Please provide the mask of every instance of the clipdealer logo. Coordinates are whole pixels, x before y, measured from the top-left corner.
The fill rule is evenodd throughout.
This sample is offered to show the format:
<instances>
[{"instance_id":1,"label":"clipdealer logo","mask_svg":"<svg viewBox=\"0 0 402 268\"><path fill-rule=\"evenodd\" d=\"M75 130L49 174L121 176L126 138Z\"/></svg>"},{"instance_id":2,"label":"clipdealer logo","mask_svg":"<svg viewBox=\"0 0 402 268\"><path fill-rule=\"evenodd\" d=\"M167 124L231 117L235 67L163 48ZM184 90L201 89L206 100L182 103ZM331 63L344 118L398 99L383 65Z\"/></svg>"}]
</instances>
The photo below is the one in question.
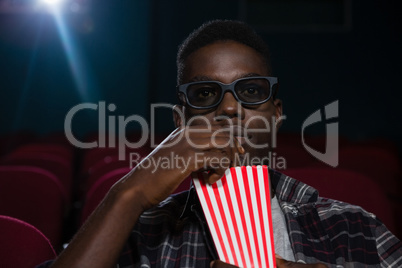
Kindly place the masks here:
<instances>
[{"instance_id":1,"label":"clipdealer logo","mask_svg":"<svg viewBox=\"0 0 402 268\"><path fill-rule=\"evenodd\" d=\"M155 141L155 110L158 108L167 108L171 110L174 108L174 105L167 103L163 103L151 104L151 121L149 125L145 118L136 114L126 117L122 115L118 115L110 114L116 111L116 105L112 103L107 106L105 101L101 101L97 104L93 103L83 103L76 105L70 109L66 115L64 123L64 132L69 142L76 147L81 149L104 148L118 148L118 152L119 160L125 160L127 148L135 149L140 148L147 144L149 138L150 140L149 147L154 148L158 145ZM87 142L81 141L74 136L72 129L72 123L74 118L79 112L85 110L90 110L97 111L98 115L98 139L95 141ZM140 124L140 129L141 137L135 142L129 141L126 136L126 129L128 124L135 123ZM170 144L165 146L167 147L175 144ZM105 140L107 136L109 140ZM117 136L116 133L116 127L117 129ZM181 115L184 119L184 115Z\"/></svg>"},{"instance_id":2,"label":"clipdealer logo","mask_svg":"<svg viewBox=\"0 0 402 268\"><path fill-rule=\"evenodd\" d=\"M176 109L177 114L181 117L181 121L186 125L202 126L202 128L195 127L182 132L173 139L168 138L161 144L156 144L155 139L155 110L166 108L170 111L176 108L174 105L166 103L151 104L150 121L149 125L144 118L138 115L132 115L127 117L116 114L116 105L101 101L98 103L83 103L72 107L66 115L64 124L65 134L70 143L76 147L84 149L99 148L117 148L118 156L118 160L123 161L128 157L131 168L141 163L143 166L149 164L152 160L152 166L164 168L173 168L172 165L181 166L188 166L189 159L182 159L181 156L175 155L161 159L145 158L137 152L130 152L128 155L129 148L135 149L140 148L146 145L151 147L162 146L169 149L182 139L186 139L187 143L197 149L203 150L208 144L198 144L199 141L193 139L192 133L206 132L210 134L211 138L211 144L216 148L223 148L227 146L234 147L234 142L233 138L223 144L219 142L219 137L221 132L228 132L232 138L239 134L243 136L244 142L248 147L256 149L276 147L276 129L278 121L286 120L286 116L267 118L259 115L248 118L246 122L241 121L239 117L232 119L221 115L220 120L224 120L227 124L224 128L216 128L205 116L201 115L192 117L187 120L181 110ZM98 128L98 136L96 141L81 141L73 134L72 125L75 118L79 117L79 113L86 110L95 111L97 114ZM247 154L238 157L238 163L259 163L262 161L273 168L278 169L282 169L286 168L286 159L274 152L270 151L262 160L258 157ZM136 142L129 141L126 136L126 131L127 125L133 123L140 125L139 136ZM248 137L253 135L253 133L263 133L263 135L268 135L265 143L257 143ZM209 162L219 162L218 159L209 159ZM258 128L253 128L254 122L257 122ZM196 162L202 157L197 156Z\"/></svg>"},{"instance_id":3,"label":"clipdealer logo","mask_svg":"<svg viewBox=\"0 0 402 268\"><path fill-rule=\"evenodd\" d=\"M151 104L151 118L150 125L143 116L137 115L126 116L112 114L116 109L116 105L112 103L107 105L105 101L101 101L97 104L93 103L85 103L79 104L71 108L66 115L64 123L65 134L70 143L75 146L82 149L101 148L117 148L119 160L125 160L127 148L137 149L149 144L154 149L157 145L155 142L155 110L158 108L167 108L170 110L174 109L174 105L167 103L163 103ZM309 153L319 160L333 167L338 166L338 122L334 122L333 119L338 117L338 101L334 101L324 107L324 119L333 121L326 124L326 141L325 152L321 152L311 147L305 143L304 131L307 127L322 122L321 109L315 110L303 123L301 129L302 144ZM98 138L96 141L86 142L78 140L73 134L72 127L72 123L75 116L81 111L86 109L97 111L98 115ZM249 119L245 126L244 131L255 132L263 132L271 136L271 144L253 144L247 138L246 141L251 148L276 148L276 120L280 121L286 119L286 115L278 119L274 117L270 119L257 116ZM135 142L127 140L126 133L127 124L135 122L140 125L140 138ZM280 163L280 168L277 164L270 167L280 169L286 168L286 160L281 156L277 156L275 152L269 153L269 164ZM266 128L260 129L248 129L249 123L254 120L259 120L264 122ZM190 124L192 120L203 120L207 125L211 123L201 116L201 118L193 117L186 123ZM201 146L192 143L191 139L187 136L184 137L194 146ZM173 146L175 143L162 144L167 147ZM211 133L212 142L214 142L214 136L218 133ZM182 118L182 122L186 122L183 114L179 113ZM240 122L238 122L231 127L241 126ZM142 158L137 155L137 162ZM131 154L130 161L133 161ZM151 143L147 143L149 138Z\"/></svg>"},{"instance_id":4,"label":"clipdealer logo","mask_svg":"<svg viewBox=\"0 0 402 268\"><path fill-rule=\"evenodd\" d=\"M93 103L85 103L79 104L70 109L67 114L64 123L65 134L70 143L79 148L85 149L98 148L118 148L119 156L119 160L125 160L127 148L140 148L147 144L149 138L150 140L149 146L154 149L158 144L155 143L155 109L166 108L172 111L176 106L166 103L151 104L151 112L150 125L141 115L132 115L127 117L113 114L116 110L116 105L112 104L106 105L105 101L101 101L97 104ZM224 120L227 124L224 129L212 130L216 127L203 115L194 116L187 120L181 110L176 109L177 114L181 117L181 121L186 125L200 125L205 127L204 130L196 127L185 132L180 133L180 138L185 138L188 143L195 148L200 149L204 148L209 144L195 144L189 134L203 132L211 134L211 141L213 146L217 148L222 148L228 146L234 146L232 139L226 144L220 144L216 141L221 132L228 132L230 136L234 136L240 132L245 138L245 143L252 148L258 149L263 148L276 148L276 117L268 118L258 115L252 117L243 122L238 117L232 120L224 116L220 116L220 120ZM95 110L98 114L98 140L87 142L81 141L74 136L72 129L72 124L73 120L78 113L84 110ZM140 125L140 138L135 142L127 141L126 132L127 124L135 122ZM271 145L267 142L262 144L256 143L246 137L253 133L265 133L270 136ZM175 142L162 143L164 147L171 147L181 140L177 138ZM259 122L260 128L252 128L253 122ZM282 116L280 120L286 119L286 116Z\"/></svg>"},{"instance_id":5,"label":"clipdealer logo","mask_svg":"<svg viewBox=\"0 0 402 268\"><path fill-rule=\"evenodd\" d=\"M320 152L312 148L305 143L304 134L305 128L312 125L323 121L320 108L314 112L303 122L301 132L302 139L302 143L305 149L312 155L319 160L333 167L337 167L339 163L339 135L338 122L330 122L326 123L326 139L325 152ZM339 109L338 104L338 100L337 100L329 104L324 107L324 112L325 120L334 120L334 118L338 118Z\"/></svg>"}]
</instances>

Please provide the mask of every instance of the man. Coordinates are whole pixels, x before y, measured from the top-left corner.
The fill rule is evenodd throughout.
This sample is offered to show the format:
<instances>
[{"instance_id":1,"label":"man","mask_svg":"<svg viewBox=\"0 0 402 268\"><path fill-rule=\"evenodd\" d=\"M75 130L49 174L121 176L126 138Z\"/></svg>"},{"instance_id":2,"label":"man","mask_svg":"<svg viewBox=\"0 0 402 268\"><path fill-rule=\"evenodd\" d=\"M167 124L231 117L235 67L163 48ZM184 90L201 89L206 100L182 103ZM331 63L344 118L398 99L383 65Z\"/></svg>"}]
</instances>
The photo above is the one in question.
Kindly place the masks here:
<instances>
[{"instance_id":1,"label":"man","mask_svg":"<svg viewBox=\"0 0 402 268\"><path fill-rule=\"evenodd\" d=\"M54 267L113 267L117 263L122 267L234 267L219 261L214 247L198 200L194 190L169 197L179 184L193 172L205 171L207 183L214 184L229 166L250 164L250 159L259 159L262 165L270 149L270 136L268 125L280 124L282 109L281 101L275 97L277 80L271 74L268 50L264 42L244 23L232 21L213 21L203 25L189 36L180 47L177 60L178 66L178 96L181 102L174 111L174 120L177 127L146 159L159 159L173 154L179 159L184 159L188 165L155 169L139 165L113 186L107 196L87 221L67 248L54 263ZM320 198L314 189L271 169L270 180L274 195L273 207L275 247L278 267L355 267L366 266L397 267L402 265L402 244L380 221L360 208L342 203Z\"/></svg>"}]
</instances>

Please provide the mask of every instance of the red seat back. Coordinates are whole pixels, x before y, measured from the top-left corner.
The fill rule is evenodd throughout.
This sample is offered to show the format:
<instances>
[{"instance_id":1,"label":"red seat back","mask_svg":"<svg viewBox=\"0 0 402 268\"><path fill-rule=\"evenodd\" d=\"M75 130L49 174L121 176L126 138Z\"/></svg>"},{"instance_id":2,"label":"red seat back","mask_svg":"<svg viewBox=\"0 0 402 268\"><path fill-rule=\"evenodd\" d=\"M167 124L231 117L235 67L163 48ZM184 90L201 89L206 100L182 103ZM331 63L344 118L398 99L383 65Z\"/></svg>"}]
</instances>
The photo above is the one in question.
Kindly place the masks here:
<instances>
[{"instance_id":1,"label":"red seat back","mask_svg":"<svg viewBox=\"0 0 402 268\"><path fill-rule=\"evenodd\" d=\"M72 188L72 164L70 160L67 160L60 156L55 155L51 153L44 152L24 151L18 151L18 150L4 157L1 163L3 165L12 166L31 166L41 168L50 172L56 176L60 181L69 197L70 197Z\"/></svg>"},{"instance_id":2,"label":"red seat back","mask_svg":"<svg viewBox=\"0 0 402 268\"><path fill-rule=\"evenodd\" d=\"M126 175L130 170L130 168L118 168L120 169L113 170L107 173L102 176L94 183L86 194L85 199L84 205L81 216L81 222L83 223L85 220L92 212L98 205L102 200L113 184Z\"/></svg>"},{"instance_id":3,"label":"red seat back","mask_svg":"<svg viewBox=\"0 0 402 268\"><path fill-rule=\"evenodd\" d=\"M35 142L37 143L32 143L26 144L17 148L13 151L13 153L20 152L28 152L41 153L45 153L53 155L59 158L60 157L65 159L69 161L72 161L73 157L73 151L72 147L66 145L60 144L49 143L43 142L44 143Z\"/></svg>"},{"instance_id":4,"label":"red seat back","mask_svg":"<svg viewBox=\"0 0 402 268\"><path fill-rule=\"evenodd\" d=\"M400 160L390 149L373 146L346 146L339 149L339 163L338 168L354 171L363 174L368 177L379 183L382 188L389 194L396 196L400 194L401 183L400 180L401 173L400 164ZM318 167L327 167L323 162L317 162L311 166Z\"/></svg>"},{"instance_id":5,"label":"red seat back","mask_svg":"<svg viewBox=\"0 0 402 268\"><path fill-rule=\"evenodd\" d=\"M23 221L11 217L0 215L0 267L27 268L35 267L37 265L47 260L54 259L56 254L51 244L44 234L40 232L37 228Z\"/></svg>"},{"instance_id":6,"label":"red seat back","mask_svg":"<svg viewBox=\"0 0 402 268\"><path fill-rule=\"evenodd\" d=\"M58 179L51 173L45 170L36 167L14 166L0 166L0 214L17 218L27 222L33 225L44 233L50 240L55 248L61 247L62 223L65 212L67 197L63 187Z\"/></svg>"}]
</instances>

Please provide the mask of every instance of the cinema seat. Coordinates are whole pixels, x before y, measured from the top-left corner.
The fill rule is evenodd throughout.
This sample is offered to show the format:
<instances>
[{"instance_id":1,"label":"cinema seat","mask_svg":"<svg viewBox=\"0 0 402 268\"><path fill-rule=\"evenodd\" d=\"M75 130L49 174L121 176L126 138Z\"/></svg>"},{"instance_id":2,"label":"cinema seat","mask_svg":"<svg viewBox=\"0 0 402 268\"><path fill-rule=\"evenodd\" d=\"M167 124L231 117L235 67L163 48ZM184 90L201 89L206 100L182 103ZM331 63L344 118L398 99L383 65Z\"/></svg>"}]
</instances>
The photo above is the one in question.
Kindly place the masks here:
<instances>
[{"instance_id":1,"label":"cinema seat","mask_svg":"<svg viewBox=\"0 0 402 268\"><path fill-rule=\"evenodd\" d=\"M111 171L112 171L123 168L130 168L130 164L128 160L129 159L123 160L119 160L118 156L108 156L101 160L95 164L88 170L87 175L86 181L85 182L86 186L85 188L87 192L95 182L104 175Z\"/></svg>"},{"instance_id":2,"label":"cinema seat","mask_svg":"<svg viewBox=\"0 0 402 268\"><path fill-rule=\"evenodd\" d=\"M0 267L27 268L32 268L41 263L47 260L54 259L56 254L50 242L46 236L35 227L25 222L15 218L2 215L0 215L0 231L1 235L0 240Z\"/></svg>"},{"instance_id":3,"label":"cinema seat","mask_svg":"<svg viewBox=\"0 0 402 268\"><path fill-rule=\"evenodd\" d=\"M26 151L15 151L5 156L1 161L1 165L14 166L30 166L40 168L48 171L55 175L58 180L60 181L69 197L70 199L72 188L72 162L63 158L63 157L55 155L51 153L42 152Z\"/></svg>"},{"instance_id":4,"label":"cinema seat","mask_svg":"<svg viewBox=\"0 0 402 268\"><path fill-rule=\"evenodd\" d=\"M57 157L59 157L63 158L68 161L72 161L73 159L73 152L72 147L65 145L61 144L47 143L44 142L40 143L36 142L38 143L32 143L26 144L17 148L13 151L14 155L15 153L24 152L45 153L53 155Z\"/></svg>"},{"instance_id":5,"label":"cinema seat","mask_svg":"<svg viewBox=\"0 0 402 268\"><path fill-rule=\"evenodd\" d=\"M0 166L0 215L5 215L17 218L33 225L46 235L50 240L55 248L59 248L61 244L63 221L66 210L67 195L62 185L55 175L45 170L39 168L28 166Z\"/></svg>"},{"instance_id":6,"label":"cinema seat","mask_svg":"<svg viewBox=\"0 0 402 268\"><path fill-rule=\"evenodd\" d=\"M126 175L130 170L130 168L123 167L125 168L120 168L109 172L100 177L91 187L86 194L84 203L81 215L81 223L83 223L86 219L98 205L102 200L113 184Z\"/></svg>"},{"instance_id":7,"label":"cinema seat","mask_svg":"<svg viewBox=\"0 0 402 268\"><path fill-rule=\"evenodd\" d=\"M339 164L337 168L348 170L363 174L367 177L369 177L378 183L382 189L384 189L387 194L393 196L400 196L401 182L400 180L401 176L400 160L396 154L395 154L387 148L383 148L376 146L351 146L353 145L339 149ZM313 167L327 167L324 163L318 161L311 166Z\"/></svg>"}]
</instances>

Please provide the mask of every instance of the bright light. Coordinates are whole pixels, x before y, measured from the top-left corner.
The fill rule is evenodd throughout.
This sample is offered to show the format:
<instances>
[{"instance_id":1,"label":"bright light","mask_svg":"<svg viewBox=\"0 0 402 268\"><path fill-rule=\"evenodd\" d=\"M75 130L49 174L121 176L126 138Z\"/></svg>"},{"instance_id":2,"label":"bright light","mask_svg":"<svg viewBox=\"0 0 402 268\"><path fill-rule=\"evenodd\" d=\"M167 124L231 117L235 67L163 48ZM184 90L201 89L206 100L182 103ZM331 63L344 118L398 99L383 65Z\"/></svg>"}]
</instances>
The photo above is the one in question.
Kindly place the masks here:
<instances>
[{"instance_id":1,"label":"bright light","mask_svg":"<svg viewBox=\"0 0 402 268\"><path fill-rule=\"evenodd\" d=\"M63 1L64 0L42 0L43 3L54 6L61 4Z\"/></svg>"},{"instance_id":2,"label":"bright light","mask_svg":"<svg viewBox=\"0 0 402 268\"><path fill-rule=\"evenodd\" d=\"M39 0L39 1L43 8L44 8L49 12L54 14L60 12L63 7L64 3L63 2L65 1L61 0Z\"/></svg>"}]
</instances>

